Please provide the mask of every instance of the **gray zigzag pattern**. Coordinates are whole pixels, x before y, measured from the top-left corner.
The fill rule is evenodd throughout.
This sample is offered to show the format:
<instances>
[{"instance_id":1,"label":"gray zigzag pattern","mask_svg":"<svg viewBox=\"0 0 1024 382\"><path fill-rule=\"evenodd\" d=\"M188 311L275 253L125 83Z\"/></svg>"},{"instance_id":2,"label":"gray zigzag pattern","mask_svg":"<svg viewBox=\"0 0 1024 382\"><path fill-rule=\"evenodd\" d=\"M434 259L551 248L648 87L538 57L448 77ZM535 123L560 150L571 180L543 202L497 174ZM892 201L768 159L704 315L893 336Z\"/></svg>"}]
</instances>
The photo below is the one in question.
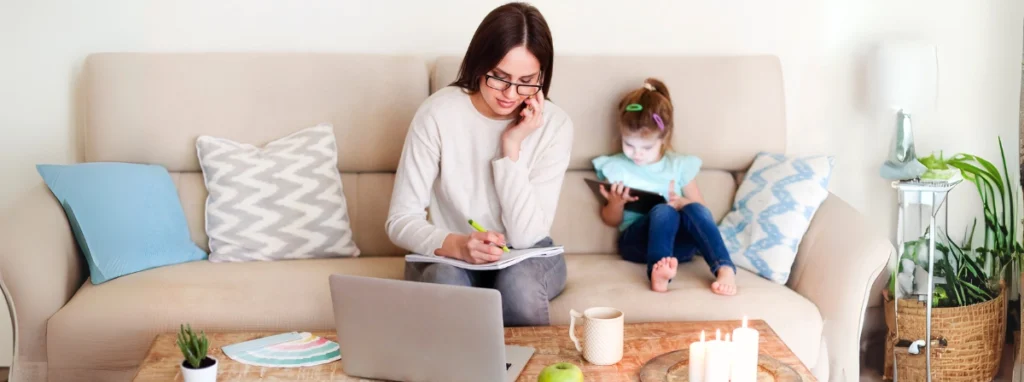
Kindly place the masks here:
<instances>
[{"instance_id":1,"label":"gray zigzag pattern","mask_svg":"<svg viewBox=\"0 0 1024 382\"><path fill-rule=\"evenodd\" d=\"M336 168L337 156L333 130L328 126L323 125L301 131L268 144L263 149L222 139L202 137L196 142L210 195L207 205L207 230L210 237L211 261L220 262L309 258L359 255L354 245L340 178Z\"/></svg>"}]
</instances>

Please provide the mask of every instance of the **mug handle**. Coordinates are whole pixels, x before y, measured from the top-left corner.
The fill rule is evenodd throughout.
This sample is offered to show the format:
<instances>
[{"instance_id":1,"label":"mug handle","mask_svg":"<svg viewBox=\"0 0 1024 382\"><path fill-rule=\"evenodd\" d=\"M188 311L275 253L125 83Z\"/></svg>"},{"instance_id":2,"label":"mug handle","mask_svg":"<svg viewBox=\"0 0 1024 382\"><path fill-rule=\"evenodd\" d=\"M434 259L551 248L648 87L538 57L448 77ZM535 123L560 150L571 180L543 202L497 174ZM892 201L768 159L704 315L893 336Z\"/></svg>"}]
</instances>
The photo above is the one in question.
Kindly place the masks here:
<instances>
[{"instance_id":1,"label":"mug handle","mask_svg":"<svg viewBox=\"0 0 1024 382\"><path fill-rule=\"evenodd\" d=\"M573 309L570 309L570 323L569 334L570 338L573 342L578 352L583 352L579 341L575 334L574 328L576 319L583 320L583 315Z\"/></svg>"}]
</instances>

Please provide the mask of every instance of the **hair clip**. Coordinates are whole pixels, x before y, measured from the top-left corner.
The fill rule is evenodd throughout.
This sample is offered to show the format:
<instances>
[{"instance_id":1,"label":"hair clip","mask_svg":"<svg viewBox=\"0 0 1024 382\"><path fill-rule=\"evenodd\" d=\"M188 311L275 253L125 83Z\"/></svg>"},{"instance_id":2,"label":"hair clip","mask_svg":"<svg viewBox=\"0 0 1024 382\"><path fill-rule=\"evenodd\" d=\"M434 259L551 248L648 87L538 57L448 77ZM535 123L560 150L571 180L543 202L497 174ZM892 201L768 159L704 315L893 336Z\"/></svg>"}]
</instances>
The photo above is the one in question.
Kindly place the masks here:
<instances>
[{"instance_id":1,"label":"hair clip","mask_svg":"<svg viewBox=\"0 0 1024 382\"><path fill-rule=\"evenodd\" d=\"M644 88L650 91L656 91L656 89L652 84L645 82L643 85Z\"/></svg>"},{"instance_id":2,"label":"hair clip","mask_svg":"<svg viewBox=\"0 0 1024 382\"><path fill-rule=\"evenodd\" d=\"M626 106L625 110L627 111L634 112L642 111L643 109L642 105L635 103Z\"/></svg>"},{"instance_id":3,"label":"hair clip","mask_svg":"<svg viewBox=\"0 0 1024 382\"><path fill-rule=\"evenodd\" d=\"M652 113L652 117L655 122L658 126L661 131L664 131L665 129L664 123L661 117L656 113Z\"/></svg>"}]
</instances>

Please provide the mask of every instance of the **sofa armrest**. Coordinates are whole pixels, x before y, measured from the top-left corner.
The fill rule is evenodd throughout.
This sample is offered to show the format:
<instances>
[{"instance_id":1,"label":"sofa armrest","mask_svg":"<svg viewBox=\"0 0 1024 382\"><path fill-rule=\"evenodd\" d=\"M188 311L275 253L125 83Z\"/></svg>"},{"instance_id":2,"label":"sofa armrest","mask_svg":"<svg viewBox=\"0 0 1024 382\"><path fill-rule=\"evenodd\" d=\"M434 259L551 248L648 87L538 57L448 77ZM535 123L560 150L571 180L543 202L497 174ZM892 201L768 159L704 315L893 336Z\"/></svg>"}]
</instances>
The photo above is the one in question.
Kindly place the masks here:
<instances>
[{"instance_id":1,"label":"sofa armrest","mask_svg":"<svg viewBox=\"0 0 1024 382\"><path fill-rule=\"evenodd\" d=\"M45 185L41 183L19 199L14 201L6 212L0 215L0 282L3 282L11 296L17 319L16 335L17 341L16 357L13 361L13 370L20 380L35 380L40 376L45 378L47 356L46 347L47 342L46 333L48 319L66 304L83 283L86 277L87 266L79 252L63 208Z\"/></svg>"},{"instance_id":2,"label":"sofa armrest","mask_svg":"<svg viewBox=\"0 0 1024 382\"><path fill-rule=\"evenodd\" d=\"M788 284L790 288L808 299L818 307L824 322L823 332L829 356L830 381L859 381L860 363L860 338L869 297L873 293L879 293L871 288L895 250L888 238L874 229L857 210L833 194L829 194L814 216L808 230L801 242Z\"/></svg>"}]
</instances>

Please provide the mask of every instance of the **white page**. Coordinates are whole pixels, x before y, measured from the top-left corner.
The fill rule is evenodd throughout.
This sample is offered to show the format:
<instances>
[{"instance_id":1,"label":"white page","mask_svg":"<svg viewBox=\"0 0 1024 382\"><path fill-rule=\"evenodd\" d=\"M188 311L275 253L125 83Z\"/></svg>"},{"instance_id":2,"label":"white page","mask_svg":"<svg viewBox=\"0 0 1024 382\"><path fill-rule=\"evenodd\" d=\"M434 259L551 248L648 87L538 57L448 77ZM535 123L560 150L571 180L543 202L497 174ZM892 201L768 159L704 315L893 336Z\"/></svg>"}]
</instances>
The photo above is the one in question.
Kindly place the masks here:
<instances>
[{"instance_id":1,"label":"white page","mask_svg":"<svg viewBox=\"0 0 1024 382\"><path fill-rule=\"evenodd\" d=\"M437 262L447 264L461 268L473 270L493 270L502 269L532 257L548 257L557 255L564 252L563 246L556 246L554 247L546 247L523 249L514 249L507 253L503 253L501 259L494 263L482 264L470 264L460 260L439 256L429 256L414 254L406 255L406 262Z\"/></svg>"}]
</instances>

